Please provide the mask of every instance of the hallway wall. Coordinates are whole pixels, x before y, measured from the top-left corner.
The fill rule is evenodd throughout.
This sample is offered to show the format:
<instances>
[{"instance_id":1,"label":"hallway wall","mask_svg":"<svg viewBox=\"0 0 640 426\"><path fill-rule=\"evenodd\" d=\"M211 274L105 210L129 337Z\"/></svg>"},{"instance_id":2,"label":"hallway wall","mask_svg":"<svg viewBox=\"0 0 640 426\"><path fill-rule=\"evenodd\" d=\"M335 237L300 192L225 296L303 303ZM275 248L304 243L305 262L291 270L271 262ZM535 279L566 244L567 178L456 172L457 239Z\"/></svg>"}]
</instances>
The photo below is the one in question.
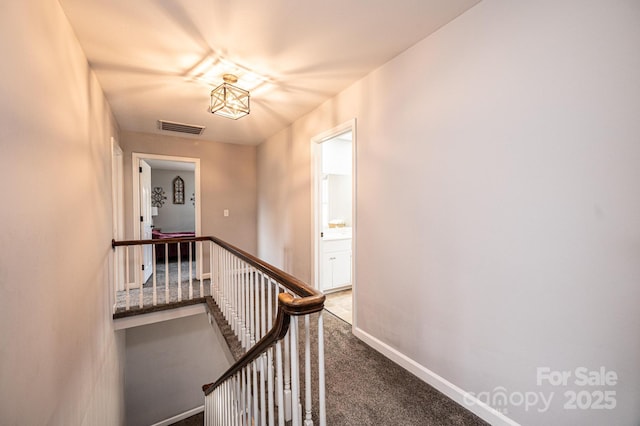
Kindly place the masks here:
<instances>
[{"instance_id":1,"label":"hallway wall","mask_svg":"<svg viewBox=\"0 0 640 426\"><path fill-rule=\"evenodd\" d=\"M508 418L527 424L635 425L640 417L640 333L640 285L640 121L636 119L640 108L640 4L634 0L524 2L484 0L470 10L268 140L258 147L259 213L259 254L309 283L311 279L311 137L357 117L356 333L464 404L464 392L539 392L556 395L549 408L494 404L493 413L471 405L498 425L509 421L498 412L506 410ZM619 378L615 385L593 388L569 382L564 387L537 381L537 369L546 367L553 371L570 371L575 381L576 368L613 370ZM616 391L616 409L565 409L565 391Z\"/></svg>"},{"instance_id":2,"label":"hallway wall","mask_svg":"<svg viewBox=\"0 0 640 426\"><path fill-rule=\"evenodd\" d=\"M256 147L223 143L171 136L123 131L121 135L121 143L124 153L124 176L125 222L126 238L133 238L132 212L131 161L133 152L195 158L200 158L201 188L202 236L212 235L218 237L251 253L256 253L256 213L257 209L256 154ZM224 218L223 209L229 209L229 216ZM167 202L171 202L171 190L167 194Z\"/></svg>"},{"instance_id":3,"label":"hallway wall","mask_svg":"<svg viewBox=\"0 0 640 426\"><path fill-rule=\"evenodd\" d=\"M113 330L109 289L112 253L111 152L110 137L117 137L117 127L101 89L58 2L49 0L3 1L0 16L0 137L0 180L2 184L0 254L0 425L118 425L124 422L123 374L124 366L124 335Z\"/></svg>"}]
</instances>

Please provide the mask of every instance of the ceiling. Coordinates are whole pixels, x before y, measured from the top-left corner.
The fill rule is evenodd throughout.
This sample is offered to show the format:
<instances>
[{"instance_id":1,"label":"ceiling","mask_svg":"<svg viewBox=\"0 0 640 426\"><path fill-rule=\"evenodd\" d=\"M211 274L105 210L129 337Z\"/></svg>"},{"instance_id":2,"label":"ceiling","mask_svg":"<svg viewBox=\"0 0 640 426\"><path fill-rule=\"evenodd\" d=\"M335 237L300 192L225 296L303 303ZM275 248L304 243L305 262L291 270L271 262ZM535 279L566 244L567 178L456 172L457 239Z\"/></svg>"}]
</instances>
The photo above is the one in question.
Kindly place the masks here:
<instances>
[{"instance_id":1,"label":"ceiling","mask_svg":"<svg viewBox=\"0 0 640 426\"><path fill-rule=\"evenodd\" d=\"M161 170L184 171L188 171L192 172L195 171L195 162L175 161L168 160L150 159L144 159L151 167L154 170Z\"/></svg>"},{"instance_id":2,"label":"ceiling","mask_svg":"<svg viewBox=\"0 0 640 426\"><path fill-rule=\"evenodd\" d=\"M122 130L166 134L230 143L255 145L263 141L470 8L481 0L333 0L311 1L289 0L59 0L102 87ZM208 113L210 90L222 82L221 76L210 80L197 78L203 61L221 61L261 75L265 81L251 92L251 114L235 121ZM160 131L157 124L158 119L205 126L204 134L196 136Z\"/></svg>"}]
</instances>

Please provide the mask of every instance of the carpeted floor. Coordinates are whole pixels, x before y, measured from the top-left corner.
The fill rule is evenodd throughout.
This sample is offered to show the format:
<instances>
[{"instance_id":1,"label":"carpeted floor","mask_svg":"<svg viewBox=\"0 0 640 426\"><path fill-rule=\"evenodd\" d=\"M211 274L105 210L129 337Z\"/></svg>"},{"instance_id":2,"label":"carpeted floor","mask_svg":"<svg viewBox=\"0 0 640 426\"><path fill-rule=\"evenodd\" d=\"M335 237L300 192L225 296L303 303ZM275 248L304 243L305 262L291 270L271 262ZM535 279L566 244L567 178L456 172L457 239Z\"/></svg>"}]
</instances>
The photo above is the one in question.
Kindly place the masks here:
<instances>
[{"instance_id":1,"label":"carpeted floor","mask_svg":"<svg viewBox=\"0 0 640 426\"><path fill-rule=\"evenodd\" d=\"M467 425L487 425L483 421L473 414L367 345L352 334L351 325L328 311L324 310L326 401L327 425L359 426L364 425L424 426ZM317 313L310 320L311 326L312 348L317 347L314 342L316 334L313 325L317 323ZM303 324L300 320L300 342L304 341ZM312 349L312 363L315 364L316 354ZM316 395L317 383L313 382L312 386ZM312 364L312 372L317 370L317 366ZM313 412L314 423L318 412ZM301 359L301 366L305 365ZM313 407L317 407L316 400Z\"/></svg>"},{"instance_id":2,"label":"carpeted floor","mask_svg":"<svg viewBox=\"0 0 640 426\"><path fill-rule=\"evenodd\" d=\"M447 397L356 338L352 333L350 324L324 309L323 314L325 338L326 404L327 424L340 426L387 425L400 426L486 425L482 420ZM312 358L312 371L317 371L317 313L311 316ZM186 426L203 424L203 415L196 415L175 425ZM315 397L313 419L317 425L317 381L312 383ZM183 296L188 293L188 269L183 268ZM228 341L235 339L229 326L220 327ZM170 264L170 277L177 282L177 263ZM299 320L300 344L304 342L303 320ZM164 282L164 270L159 267L157 283ZM145 304L149 293L151 280L144 285ZM199 294L199 281L193 280L194 293ZM304 362L301 357L301 377L304 377ZM205 295L208 290L208 280L205 280ZM132 299L136 304L138 299L132 294ZM236 357L242 351L236 347ZM176 296L172 291L171 300ZM301 347L300 356L304 353Z\"/></svg>"},{"instance_id":3,"label":"carpeted floor","mask_svg":"<svg viewBox=\"0 0 640 426\"><path fill-rule=\"evenodd\" d=\"M325 338L325 355L327 404L327 425L422 425L485 425L486 423L444 395L376 351L355 337L351 331L351 325L324 310Z\"/></svg>"},{"instance_id":4,"label":"carpeted floor","mask_svg":"<svg viewBox=\"0 0 640 426\"><path fill-rule=\"evenodd\" d=\"M180 280L181 284L181 296L178 295L178 261L169 262L169 293L167 298L165 283L165 266L164 262L158 263L156 267L156 304L162 304L174 302L190 299L190 287L192 290L192 297L196 298L201 296L200 291L201 284L199 280L195 278L195 265L192 265L191 278L191 287L189 283L189 261L180 262L181 274ZM143 307L148 307L153 305L153 273L150 278L143 284ZM116 313L126 310L126 291L118 291L116 298ZM138 307L140 292L138 288L130 288L129 303L131 307ZM202 283L202 296L210 295L209 279L205 279Z\"/></svg>"}]
</instances>

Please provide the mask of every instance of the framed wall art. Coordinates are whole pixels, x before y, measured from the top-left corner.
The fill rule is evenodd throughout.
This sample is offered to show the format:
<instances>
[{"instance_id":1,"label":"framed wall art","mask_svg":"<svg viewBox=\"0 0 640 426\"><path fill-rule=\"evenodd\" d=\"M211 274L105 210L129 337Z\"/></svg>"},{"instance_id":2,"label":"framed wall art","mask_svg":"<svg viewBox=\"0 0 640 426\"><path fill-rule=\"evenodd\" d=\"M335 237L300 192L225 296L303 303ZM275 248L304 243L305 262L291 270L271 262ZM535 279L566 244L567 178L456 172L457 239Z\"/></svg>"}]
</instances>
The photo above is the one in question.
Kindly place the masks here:
<instances>
[{"instance_id":1,"label":"framed wall art","mask_svg":"<svg viewBox=\"0 0 640 426\"><path fill-rule=\"evenodd\" d=\"M178 175L173 181L173 204L185 204L184 187L184 180Z\"/></svg>"}]
</instances>

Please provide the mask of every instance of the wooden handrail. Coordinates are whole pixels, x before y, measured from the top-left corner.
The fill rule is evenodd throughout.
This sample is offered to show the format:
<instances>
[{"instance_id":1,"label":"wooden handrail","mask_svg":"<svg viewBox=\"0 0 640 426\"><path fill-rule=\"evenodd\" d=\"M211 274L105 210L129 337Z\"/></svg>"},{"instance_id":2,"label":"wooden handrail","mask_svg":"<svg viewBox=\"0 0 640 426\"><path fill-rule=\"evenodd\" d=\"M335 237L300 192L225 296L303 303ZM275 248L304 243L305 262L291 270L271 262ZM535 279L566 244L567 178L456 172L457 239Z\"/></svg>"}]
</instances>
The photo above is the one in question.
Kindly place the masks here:
<instances>
[{"instance_id":1,"label":"wooden handrail","mask_svg":"<svg viewBox=\"0 0 640 426\"><path fill-rule=\"evenodd\" d=\"M278 341L284 338L289 328L290 317L309 314L321 311L324 307L325 295L302 281L272 265L218 238L210 236L187 237L164 239L142 240L112 241L112 247L154 244L177 243L200 241L211 241L218 245L267 275L275 279L284 287L300 297L295 299L291 294L281 292L278 296L278 312L273 327L217 380L213 383L203 385L203 390L207 396L220 384L253 361ZM208 303L211 298L207 298Z\"/></svg>"},{"instance_id":2,"label":"wooden handrail","mask_svg":"<svg viewBox=\"0 0 640 426\"><path fill-rule=\"evenodd\" d=\"M191 237L169 238L160 239L142 240L134 240L116 241L112 238L112 248L120 246L132 246L141 245L156 244L175 243L179 243L197 241L208 241L212 239L212 237L203 236L201 237Z\"/></svg>"},{"instance_id":3,"label":"wooden handrail","mask_svg":"<svg viewBox=\"0 0 640 426\"><path fill-rule=\"evenodd\" d=\"M290 294L284 293L280 293L278 297L279 308L272 329L227 370L223 375L214 382L202 386L205 396L209 394L217 387L230 377L231 377L257 358L269 348L280 340L284 338L287 333L289 328L291 315L299 315L290 311L289 308L293 303L294 299Z\"/></svg>"},{"instance_id":4,"label":"wooden handrail","mask_svg":"<svg viewBox=\"0 0 640 426\"><path fill-rule=\"evenodd\" d=\"M219 246L224 248L249 264L267 275L276 279L286 288L306 300L296 299L294 303L299 311L296 315L301 315L318 311L322 309L322 306L316 310L311 306L319 304L322 305L325 299L324 294L313 288L297 278L254 256L247 252L216 237L208 236L203 236L199 237L188 237L146 240L136 240L118 241L112 240L112 247L123 246L146 245L150 244L179 243L197 241L211 241ZM303 311L311 308L310 312Z\"/></svg>"}]
</instances>

